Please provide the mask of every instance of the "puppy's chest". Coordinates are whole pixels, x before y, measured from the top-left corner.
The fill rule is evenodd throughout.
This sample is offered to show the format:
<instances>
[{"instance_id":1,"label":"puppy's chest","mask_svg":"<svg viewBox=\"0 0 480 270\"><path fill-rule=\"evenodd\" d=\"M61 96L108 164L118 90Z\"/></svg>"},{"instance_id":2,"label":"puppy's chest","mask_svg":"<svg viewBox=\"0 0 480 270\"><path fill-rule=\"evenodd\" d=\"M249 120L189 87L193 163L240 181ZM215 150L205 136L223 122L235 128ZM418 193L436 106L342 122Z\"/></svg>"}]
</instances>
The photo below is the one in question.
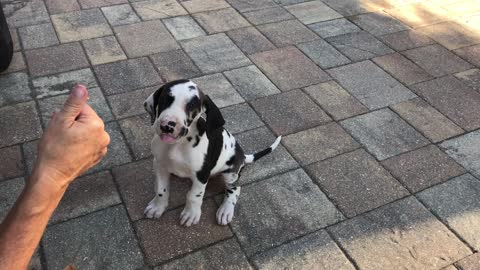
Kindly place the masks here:
<instances>
[{"instance_id":1,"label":"puppy's chest","mask_svg":"<svg viewBox=\"0 0 480 270\"><path fill-rule=\"evenodd\" d=\"M187 149L183 147L174 147L168 152L169 168L170 173L174 174L180 177L193 177L201 168L203 161L204 155L201 154L201 149Z\"/></svg>"}]
</instances>

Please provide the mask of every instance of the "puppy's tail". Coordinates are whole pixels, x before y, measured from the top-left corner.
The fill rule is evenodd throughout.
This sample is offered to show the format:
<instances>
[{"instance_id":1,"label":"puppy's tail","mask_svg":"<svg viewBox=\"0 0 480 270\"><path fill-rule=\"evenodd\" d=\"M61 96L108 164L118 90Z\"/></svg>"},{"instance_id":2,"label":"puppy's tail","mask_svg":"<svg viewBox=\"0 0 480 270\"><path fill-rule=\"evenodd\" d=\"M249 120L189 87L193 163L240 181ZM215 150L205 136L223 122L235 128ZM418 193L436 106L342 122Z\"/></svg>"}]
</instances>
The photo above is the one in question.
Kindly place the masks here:
<instances>
[{"instance_id":1,"label":"puppy's tail","mask_svg":"<svg viewBox=\"0 0 480 270\"><path fill-rule=\"evenodd\" d=\"M257 160L270 153L274 150L276 149L280 142L282 137L280 135L271 146L263 150L253 154L247 155L245 155L245 163L252 163Z\"/></svg>"}]
</instances>

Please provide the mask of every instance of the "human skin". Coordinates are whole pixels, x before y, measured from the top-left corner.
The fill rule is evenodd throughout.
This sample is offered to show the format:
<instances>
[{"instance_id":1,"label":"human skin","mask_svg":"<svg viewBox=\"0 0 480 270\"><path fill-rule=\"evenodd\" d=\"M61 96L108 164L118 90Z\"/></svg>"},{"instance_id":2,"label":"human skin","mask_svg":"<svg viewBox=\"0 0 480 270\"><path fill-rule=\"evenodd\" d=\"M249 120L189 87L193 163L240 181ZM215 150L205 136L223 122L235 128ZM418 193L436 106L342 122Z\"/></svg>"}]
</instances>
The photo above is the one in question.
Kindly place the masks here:
<instances>
[{"instance_id":1,"label":"human skin","mask_svg":"<svg viewBox=\"0 0 480 270\"><path fill-rule=\"evenodd\" d=\"M33 254L43 234L49 219L57 206L70 183L77 177L99 162L106 153L110 138L105 131L103 122L91 107L87 104L88 92L84 85L75 86L60 112L54 113L40 141L38 149L38 156L32 174L27 181L23 190L13 207L0 226L0 269L26 269Z\"/></svg>"}]
</instances>

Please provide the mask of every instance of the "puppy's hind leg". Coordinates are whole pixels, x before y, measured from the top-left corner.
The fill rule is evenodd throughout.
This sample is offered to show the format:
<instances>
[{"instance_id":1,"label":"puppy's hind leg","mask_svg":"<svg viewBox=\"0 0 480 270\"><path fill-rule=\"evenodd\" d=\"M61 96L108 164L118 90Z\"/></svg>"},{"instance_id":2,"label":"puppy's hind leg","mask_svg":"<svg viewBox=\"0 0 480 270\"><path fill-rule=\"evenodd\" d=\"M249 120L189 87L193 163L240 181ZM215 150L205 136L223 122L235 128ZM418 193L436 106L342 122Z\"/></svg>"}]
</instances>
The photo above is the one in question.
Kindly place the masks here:
<instances>
[{"instance_id":1,"label":"puppy's hind leg","mask_svg":"<svg viewBox=\"0 0 480 270\"><path fill-rule=\"evenodd\" d=\"M217 211L216 215L218 224L221 225L226 225L232 221L234 213L235 206L238 200L238 197L240 193L241 187L237 186L233 184L237 179L239 175L230 173L224 176L230 179L226 179L226 189L224 198L223 202ZM231 179L232 177L235 179Z\"/></svg>"},{"instance_id":2,"label":"puppy's hind leg","mask_svg":"<svg viewBox=\"0 0 480 270\"><path fill-rule=\"evenodd\" d=\"M155 186L155 195L146 208L145 207L144 214L149 218L159 218L165 211L168 205L170 188L170 175L154 158L153 163L155 174L155 179L156 177Z\"/></svg>"}]
</instances>

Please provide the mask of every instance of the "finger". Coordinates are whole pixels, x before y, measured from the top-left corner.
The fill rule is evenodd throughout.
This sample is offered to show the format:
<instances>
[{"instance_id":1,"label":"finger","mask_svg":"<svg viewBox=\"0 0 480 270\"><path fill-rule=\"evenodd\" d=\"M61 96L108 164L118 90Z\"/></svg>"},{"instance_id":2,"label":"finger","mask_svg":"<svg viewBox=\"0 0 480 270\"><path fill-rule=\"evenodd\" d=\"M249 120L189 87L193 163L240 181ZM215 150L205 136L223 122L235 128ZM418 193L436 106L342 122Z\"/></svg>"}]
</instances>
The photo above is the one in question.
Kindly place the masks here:
<instances>
[{"instance_id":1,"label":"finger","mask_svg":"<svg viewBox=\"0 0 480 270\"><path fill-rule=\"evenodd\" d=\"M76 121L80 122L87 123L92 121L92 119L96 119L101 120L97 113L87 104L85 104L80 112L80 113L77 118Z\"/></svg>"},{"instance_id":2,"label":"finger","mask_svg":"<svg viewBox=\"0 0 480 270\"><path fill-rule=\"evenodd\" d=\"M59 114L62 116L66 122L72 124L79 115L83 108L86 103L88 96L88 92L85 86L81 85L76 85L72 90L64 105Z\"/></svg>"},{"instance_id":3,"label":"finger","mask_svg":"<svg viewBox=\"0 0 480 270\"><path fill-rule=\"evenodd\" d=\"M107 148L106 146L103 150L102 148L101 154L102 158L107 154Z\"/></svg>"}]
</instances>

